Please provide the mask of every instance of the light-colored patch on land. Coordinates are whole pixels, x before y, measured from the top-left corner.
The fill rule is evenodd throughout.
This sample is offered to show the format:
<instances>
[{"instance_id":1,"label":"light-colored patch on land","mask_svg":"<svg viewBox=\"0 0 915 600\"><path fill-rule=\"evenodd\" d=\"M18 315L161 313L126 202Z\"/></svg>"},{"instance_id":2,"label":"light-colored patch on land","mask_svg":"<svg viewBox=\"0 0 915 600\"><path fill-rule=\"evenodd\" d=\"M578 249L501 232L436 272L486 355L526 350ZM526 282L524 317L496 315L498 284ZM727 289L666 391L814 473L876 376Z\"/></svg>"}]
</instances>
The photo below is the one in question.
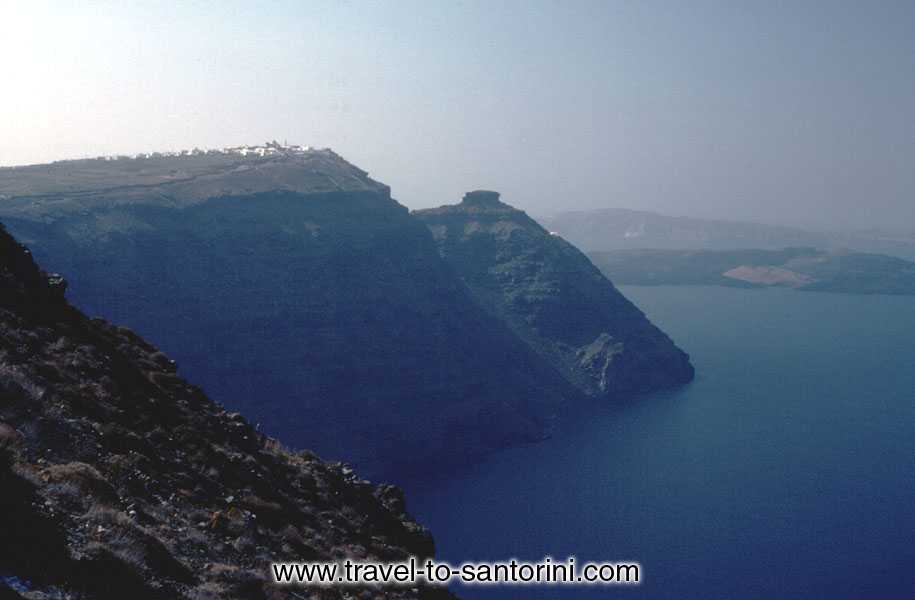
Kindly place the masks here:
<instances>
[{"instance_id":1,"label":"light-colored patch on land","mask_svg":"<svg viewBox=\"0 0 915 600\"><path fill-rule=\"evenodd\" d=\"M803 274L780 267L770 266L749 266L743 265L724 272L723 276L759 285L797 287L811 282L811 278Z\"/></svg>"}]
</instances>

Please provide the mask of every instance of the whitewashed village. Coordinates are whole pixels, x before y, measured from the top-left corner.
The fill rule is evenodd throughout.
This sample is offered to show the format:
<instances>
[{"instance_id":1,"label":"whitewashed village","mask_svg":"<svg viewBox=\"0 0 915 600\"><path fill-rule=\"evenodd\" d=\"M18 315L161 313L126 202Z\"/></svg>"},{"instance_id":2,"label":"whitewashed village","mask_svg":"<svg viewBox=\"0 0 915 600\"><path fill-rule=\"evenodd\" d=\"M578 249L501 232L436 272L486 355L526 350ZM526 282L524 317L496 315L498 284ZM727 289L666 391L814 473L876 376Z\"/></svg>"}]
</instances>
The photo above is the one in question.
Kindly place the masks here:
<instances>
[{"instance_id":1,"label":"whitewashed village","mask_svg":"<svg viewBox=\"0 0 915 600\"><path fill-rule=\"evenodd\" d=\"M141 153L130 155L107 155L96 157L96 159L108 161L125 160L150 159L170 157L200 156L207 155L234 155L253 158L284 155L300 155L323 150L306 146L278 142L274 140L261 145L246 145L218 148L198 148L170 151L146 153Z\"/></svg>"}]
</instances>

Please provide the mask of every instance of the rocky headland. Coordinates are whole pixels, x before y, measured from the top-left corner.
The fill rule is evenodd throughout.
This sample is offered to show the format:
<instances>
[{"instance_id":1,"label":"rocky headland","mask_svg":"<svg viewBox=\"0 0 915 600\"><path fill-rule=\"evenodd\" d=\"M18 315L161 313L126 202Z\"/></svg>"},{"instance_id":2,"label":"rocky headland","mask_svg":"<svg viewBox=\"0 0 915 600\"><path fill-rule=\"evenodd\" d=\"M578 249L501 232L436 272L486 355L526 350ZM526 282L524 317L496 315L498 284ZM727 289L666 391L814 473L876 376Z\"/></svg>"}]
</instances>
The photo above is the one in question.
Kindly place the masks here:
<instances>
[{"instance_id":1,"label":"rocky headland","mask_svg":"<svg viewBox=\"0 0 915 600\"><path fill-rule=\"evenodd\" d=\"M588 396L617 398L623 395L656 390L685 383L692 379L694 372L688 356L681 350L637 308L619 292L579 250L558 236L552 235L525 213L501 202L498 192L475 191L466 194L460 204L413 212L414 216L425 223L433 235L444 260L455 269L482 307L506 323L539 356L559 369L568 382Z\"/></svg>"}]
</instances>

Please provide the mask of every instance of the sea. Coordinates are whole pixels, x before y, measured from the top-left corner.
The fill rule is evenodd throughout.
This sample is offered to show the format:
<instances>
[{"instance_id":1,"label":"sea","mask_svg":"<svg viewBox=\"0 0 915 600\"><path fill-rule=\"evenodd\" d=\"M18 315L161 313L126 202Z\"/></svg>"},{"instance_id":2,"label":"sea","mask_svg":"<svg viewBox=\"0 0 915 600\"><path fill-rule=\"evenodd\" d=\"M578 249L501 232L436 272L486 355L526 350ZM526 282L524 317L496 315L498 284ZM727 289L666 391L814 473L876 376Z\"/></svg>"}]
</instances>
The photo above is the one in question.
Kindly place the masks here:
<instances>
[{"instance_id":1,"label":"sea","mask_svg":"<svg viewBox=\"0 0 915 600\"><path fill-rule=\"evenodd\" d=\"M640 584L625 586L451 586L464 600L564 598L715 599L912 599L915 595L915 298L697 286L626 287L619 289L690 354L698 375L693 383L679 389L611 403L575 406L559 414L553 436L544 442L497 453L479 464L408 485L409 511L434 532L439 559L457 565L467 562L550 559L640 564Z\"/></svg>"}]
</instances>

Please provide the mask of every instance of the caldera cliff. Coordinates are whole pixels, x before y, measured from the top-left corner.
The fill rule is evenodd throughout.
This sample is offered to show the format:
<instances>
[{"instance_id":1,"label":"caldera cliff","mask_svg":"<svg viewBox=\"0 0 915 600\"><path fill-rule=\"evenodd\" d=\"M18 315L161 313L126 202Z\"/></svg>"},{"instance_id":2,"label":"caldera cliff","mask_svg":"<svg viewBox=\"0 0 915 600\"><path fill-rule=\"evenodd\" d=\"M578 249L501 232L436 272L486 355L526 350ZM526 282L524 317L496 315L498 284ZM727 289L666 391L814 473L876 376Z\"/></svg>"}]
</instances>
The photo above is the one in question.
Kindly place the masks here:
<instances>
[{"instance_id":1,"label":"caldera cliff","mask_svg":"<svg viewBox=\"0 0 915 600\"><path fill-rule=\"evenodd\" d=\"M227 154L112 160L83 160L0 170L0 217L49 269L63 273L73 284L69 299L86 312L128 325L175 358L181 371L222 404L240 412L290 446L312 448L323 456L347 460L368 477L402 481L413 474L446 469L510 445L542 439L552 410L575 392L501 321L476 305L469 290L439 255L427 229L391 197L389 189L327 149L254 158Z\"/></svg>"},{"instance_id":2,"label":"caldera cliff","mask_svg":"<svg viewBox=\"0 0 915 600\"><path fill-rule=\"evenodd\" d=\"M593 397L617 398L624 395L661 389L689 382L695 374L688 355L681 350L636 307L620 293L580 251L560 237L551 234L524 213L500 201L499 193L481 190L468 193L460 204L433 209L414 211L413 215L425 223L433 235L443 258L460 276L481 306L501 320L539 356L558 369L569 383L583 393Z\"/></svg>"}]
</instances>

